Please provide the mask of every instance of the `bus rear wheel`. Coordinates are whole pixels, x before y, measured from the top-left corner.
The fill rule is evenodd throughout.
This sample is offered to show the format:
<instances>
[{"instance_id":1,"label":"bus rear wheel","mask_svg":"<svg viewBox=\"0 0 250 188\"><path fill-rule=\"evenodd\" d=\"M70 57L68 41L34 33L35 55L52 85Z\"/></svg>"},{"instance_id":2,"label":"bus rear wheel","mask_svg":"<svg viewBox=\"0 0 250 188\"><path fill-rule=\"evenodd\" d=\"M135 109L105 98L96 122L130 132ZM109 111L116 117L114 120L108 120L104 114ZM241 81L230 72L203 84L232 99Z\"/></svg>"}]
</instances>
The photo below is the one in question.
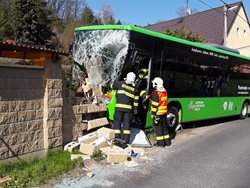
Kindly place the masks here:
<instances>
[{"instance_id":1,"label":"bus rear wheel","mask_svg":"<svg viewBox=\"0 0 250 188\"><path fill-rule=\"evenodd\" d=\"M176 127L179 123L179 116L178 112L179 110L175 107L173 106L169 108L168 111L167 118L168 124L171 129L175 130Z\"/></svg>"},{"instance_id":2,"label":"bus rear wheel","mask_svg":"<svg viewBox=\"0 0 250 188\"><path fill-rule=\"evenodd\" d=\"M240 117L241 119L245 119L248 115L248 103L246 102L244 102L242 106Z\"/></svg>"}]
</instances>

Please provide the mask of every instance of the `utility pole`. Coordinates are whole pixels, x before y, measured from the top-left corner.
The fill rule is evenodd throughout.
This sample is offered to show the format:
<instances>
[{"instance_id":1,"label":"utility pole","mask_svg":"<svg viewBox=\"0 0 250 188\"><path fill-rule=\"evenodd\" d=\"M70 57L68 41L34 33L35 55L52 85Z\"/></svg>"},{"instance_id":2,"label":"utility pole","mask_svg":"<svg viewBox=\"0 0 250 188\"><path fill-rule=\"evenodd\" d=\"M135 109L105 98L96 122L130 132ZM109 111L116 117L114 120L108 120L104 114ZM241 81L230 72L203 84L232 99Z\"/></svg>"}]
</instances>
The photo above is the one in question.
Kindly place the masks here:
<instances>
[{"instance_id":1,"label":"utility pole","mask_svg":"<svg viewBox=\"0 0 250 188\"><path fill-rule=\"evenodd\" d=\"M186 0L186 8L185 13L186 11L186 16L190 15L191 13L191 11L189 7L189 0Z\"/></svg>"},{"instance_id":2,"label":"utility pole","mask_svg":"<svg viewBox=\"0 0 250 188\"><path fill-rule=\"evenodd\" d=\"M224 42L223 45L226 46L227 46L227 15L228 7L225 3L224 8L224 36L223 34L224 38Z\"/></svg>"},{"instance_id":3,"label":"utility pole","mask_svg":"<svg viewBox=\"0 0 250 188\"><path fill-rule=\"evenodd\" d=\"M225 4L224 5L224 40L223 45L227 47L227 31L228 33L227 28L227 15L228 11L234 10L234 9L238 7L239 6L230 7L229 5Z\"/></svg>"}]
</instances>

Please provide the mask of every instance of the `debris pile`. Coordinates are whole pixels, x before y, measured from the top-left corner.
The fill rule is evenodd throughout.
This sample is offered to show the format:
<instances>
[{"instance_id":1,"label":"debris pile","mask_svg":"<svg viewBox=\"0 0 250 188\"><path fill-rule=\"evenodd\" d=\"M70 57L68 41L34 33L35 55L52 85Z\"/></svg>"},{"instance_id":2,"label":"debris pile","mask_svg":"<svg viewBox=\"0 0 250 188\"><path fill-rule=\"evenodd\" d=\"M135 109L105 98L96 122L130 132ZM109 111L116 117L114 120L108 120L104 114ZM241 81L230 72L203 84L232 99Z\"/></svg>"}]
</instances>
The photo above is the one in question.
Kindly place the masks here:
<instances>
[{"instance_id":1,"label":"debris pile","mask_svg":"<svg viewBox=\"0 0 250 188\"><path fill-rule=\"evenodd\" d=\"M84 164L85 170L84 176L90 177L94 176L93 169L100 167L99 163L96 161L103 161L100 163L105 164L123 164L128 167L135 167L140 165L134 160L140 158L144 160L147 159L146 153L143 148L133 147L134 141L136 142L136 145L140 145L138 139L135 135L139 135L137 129L132 128L131 132L137 133L135 134L131 134L131 140L130 144L126 144L123 140L115 138L115 131L109 128L103 127L95 131L85 135L78 138L78 142L71 142L64 146L64 150L71 152L71 160L74 160L78 158L82 158ZM148 140L147 145L143 144L139 147L152 147ZM146 142L141 139L142 143ZM77 154L74 153L77 152Z\"/></svg>"}]
</instances>

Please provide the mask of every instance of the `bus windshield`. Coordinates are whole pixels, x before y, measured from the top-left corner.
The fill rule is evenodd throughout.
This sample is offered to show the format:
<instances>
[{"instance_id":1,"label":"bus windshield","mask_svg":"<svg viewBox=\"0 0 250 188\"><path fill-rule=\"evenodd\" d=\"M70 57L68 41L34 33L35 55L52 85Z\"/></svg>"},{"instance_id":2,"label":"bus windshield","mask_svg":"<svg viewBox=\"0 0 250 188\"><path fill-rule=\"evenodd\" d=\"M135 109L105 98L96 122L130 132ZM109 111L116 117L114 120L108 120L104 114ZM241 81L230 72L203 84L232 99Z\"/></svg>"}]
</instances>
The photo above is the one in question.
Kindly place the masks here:
<instances>
[{"instance_id":1,"label":"bus windshield","mask_svg":"<svg viewBox=\"0 0 250 188\"><path fill-rule=\"evenodd\" d=\"M79 75L81 75L81 66L85 69L90 82L88 86L93 87L105 83L111 83L119 77L120 73L125 61L126 56L128 52L130 31L125 30L81 30L75 32L75 38L73 46L73 59L75 63L73 67L73 82L79 82Z\"/></svg>"}]
</instances>

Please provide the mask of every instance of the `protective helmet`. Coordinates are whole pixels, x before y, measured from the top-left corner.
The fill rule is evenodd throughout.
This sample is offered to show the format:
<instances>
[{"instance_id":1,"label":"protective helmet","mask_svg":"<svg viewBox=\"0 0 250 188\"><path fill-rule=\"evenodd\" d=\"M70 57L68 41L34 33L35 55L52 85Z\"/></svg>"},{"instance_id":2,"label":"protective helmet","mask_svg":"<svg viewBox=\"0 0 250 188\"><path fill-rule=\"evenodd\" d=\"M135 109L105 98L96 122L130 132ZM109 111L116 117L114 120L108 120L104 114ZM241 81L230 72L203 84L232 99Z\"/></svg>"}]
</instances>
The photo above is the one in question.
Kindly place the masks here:
<instances>
[{"instance_id":1,"label":"protective helmet","mask_svg":"<svg viewBox=\"0 0 250 188\"><path fill-rule=\"evenodd\" d=\"M139 78L145 78L146 77L148 73L148 69L144 68L141 68L139 71Z\"/></svg>"},{"instance_id":2,"label":"protective helmet","mask_svg":"<svg viewBox=\"0 0 250 188\"><path fill-rule=\"evenodd\" d=\"M126 82L132 84L135 82L136 75L132 72L129 72L126 77Z\"/></svg>"},{"instance_id":3,"label":"protective helmet","mask_svg":"<svg viewBox=\"0 0 250 188\"><path fill-rule=\"evenodd\" d=\"M159 77L155 77L157 78L154 78L153 82L152 80L153 86L153 88L163 88L163 80Z\"/></svg>"}]
</instances>

